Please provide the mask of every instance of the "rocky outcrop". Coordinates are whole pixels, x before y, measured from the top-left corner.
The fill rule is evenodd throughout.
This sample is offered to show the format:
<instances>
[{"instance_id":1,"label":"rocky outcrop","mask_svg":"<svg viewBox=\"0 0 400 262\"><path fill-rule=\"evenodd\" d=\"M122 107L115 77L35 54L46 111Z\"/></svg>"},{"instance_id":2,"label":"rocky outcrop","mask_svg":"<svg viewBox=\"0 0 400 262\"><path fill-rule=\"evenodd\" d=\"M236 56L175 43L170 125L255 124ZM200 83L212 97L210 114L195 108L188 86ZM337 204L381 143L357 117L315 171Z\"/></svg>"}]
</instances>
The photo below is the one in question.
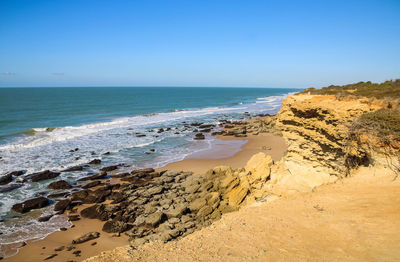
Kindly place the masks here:
<instances>
[{"instance_id":1,"label":"rocky outcrop","mask_svg":"<svg viewBox=\"0 0 400 262\"><path fill-rule=\"evenodd\" d=\"M38 209L46 206L49 205L49 201L47 198L43 197L40 197L32 199L20 203L16 204L12 206L12 210L13 210L20 213L24 213L28 212L33 209Z\"/></svg>"}]
</instances>

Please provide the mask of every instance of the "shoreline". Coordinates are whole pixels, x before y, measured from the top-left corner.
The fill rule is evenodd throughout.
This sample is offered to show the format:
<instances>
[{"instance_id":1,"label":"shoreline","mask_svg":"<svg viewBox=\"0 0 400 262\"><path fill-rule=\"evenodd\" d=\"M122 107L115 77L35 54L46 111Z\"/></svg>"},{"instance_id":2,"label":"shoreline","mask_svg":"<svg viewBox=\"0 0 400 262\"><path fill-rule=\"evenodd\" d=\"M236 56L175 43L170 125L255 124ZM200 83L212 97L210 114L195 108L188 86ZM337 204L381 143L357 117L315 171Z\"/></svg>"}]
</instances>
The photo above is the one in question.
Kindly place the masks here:
<instances>
[{"instance_id":1,"label":"shoreline","mask_svg":"<svg viewBox=\"0 0 400 262\"><path fill-rule=\"evenodd\" d=\"M29 242L24 246L18 249L18 253L12 256L5 258L4 261L21 261L28 257L32 261L41 261L56 254L50 261L71 261L80 260L100 254L103 251L110 250L122 246L129 245L128 237L123 233L116 237L115 234L102 232L102 227L105 222L96 219L81 218L80 220L72 222L75 225L65 231L57 231L40 240ZM163 167L157 169L157 171L173 170L174 171L190 171L198 175L204 173L208 170L217 166L226 165L235 168L243 167L253 154L263 152L271 155L274 160L279 160L283 155L286 149L286 145L284 139L278 136L266 133L261 133L257 135L248 134L248 137L217 136L217 141L224 141L223 145L216 150L214 146L198 155L194 154L189 156L183 160L171 163ZM100 237L91 241L76 245L76 249L68 251L67 247L71 245L71 241L76 238L87 232L100 232ZM229 148L229 141L236 141L239 140L244 141L238 152L229 157L225 157L232 148ZM78 206L78 210L74 213L78 214L84 208L91 205L83 204L85 205ZM79 250L79 257L72 253L78 250ZM64 249L60 251L55 251L55 249ZM95 241L96 245L92 245Z\"/></svg>"}]
</instances>

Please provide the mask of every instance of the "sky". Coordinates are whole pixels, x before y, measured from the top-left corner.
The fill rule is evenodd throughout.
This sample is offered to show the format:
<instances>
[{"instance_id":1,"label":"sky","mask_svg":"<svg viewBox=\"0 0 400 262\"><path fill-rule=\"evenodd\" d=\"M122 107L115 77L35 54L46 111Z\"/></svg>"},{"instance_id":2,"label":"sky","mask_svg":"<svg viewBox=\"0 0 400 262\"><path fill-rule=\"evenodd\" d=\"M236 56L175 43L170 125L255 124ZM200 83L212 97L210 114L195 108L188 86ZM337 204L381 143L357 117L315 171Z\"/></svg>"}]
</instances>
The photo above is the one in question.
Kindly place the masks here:
<instances>
[{"instance_id":1,"label":"sky","mask_svg":"<svg viewBox=\"0 0 400 262\"><path fill-rule=\"evenodd\" d=\"M391 79L400 78L400 0L325 1L245 0L195 0L191 1L147 0L91 0L29 0L0 0L0 87L77 86L222 86L307 88L364 81L380 82Z\"/></svg>"}]
</instances>

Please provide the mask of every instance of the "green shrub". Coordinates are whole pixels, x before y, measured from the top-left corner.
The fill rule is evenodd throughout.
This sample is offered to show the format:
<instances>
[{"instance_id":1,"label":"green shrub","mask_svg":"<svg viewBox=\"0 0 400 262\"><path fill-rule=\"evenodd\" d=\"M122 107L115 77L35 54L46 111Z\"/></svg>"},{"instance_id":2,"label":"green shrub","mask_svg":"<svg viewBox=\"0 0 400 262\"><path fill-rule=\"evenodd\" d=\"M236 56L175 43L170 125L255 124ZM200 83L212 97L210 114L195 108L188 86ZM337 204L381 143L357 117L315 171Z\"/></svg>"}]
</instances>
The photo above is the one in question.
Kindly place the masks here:
<instances>
[{"instance_id":1,"label":"green shrub","mask_svg":"<svg viewBox=\"0 0 400 262\"><path fill-rule=\"evenodd\" d=\"M302 94L307 93L313 94L328 95L338 95L342 97L346 96L367 97L372 98L372 97L381 99L382 98L392 98L390 99L400 98L400 78L399 79L386 81L382 83L362 82L346 85L341 86L337 86L333 85L319 89L311 88L306 89L301 92Z\"/></svg>"}]
</instances>

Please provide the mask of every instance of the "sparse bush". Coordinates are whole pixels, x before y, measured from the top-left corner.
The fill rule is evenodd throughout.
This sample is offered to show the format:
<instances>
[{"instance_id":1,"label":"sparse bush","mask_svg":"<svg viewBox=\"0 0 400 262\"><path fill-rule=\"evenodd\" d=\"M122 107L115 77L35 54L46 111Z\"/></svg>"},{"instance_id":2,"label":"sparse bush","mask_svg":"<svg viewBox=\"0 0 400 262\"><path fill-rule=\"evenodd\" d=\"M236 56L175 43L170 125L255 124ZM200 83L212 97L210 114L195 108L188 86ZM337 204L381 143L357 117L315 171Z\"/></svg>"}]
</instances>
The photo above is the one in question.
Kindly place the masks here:
<instances>
[{"instance_id":1,"label":"sparse bush","mask_svg":"<svg viewBox=\"0 0 400 262\"><path fill-rule=\"evenodd\" d=\"M340 97L338 98L343 98L344 96L348 96L353 95L357 97L364 97L377 98L379 99L384 98L388 98L393 99L400 98L400 79L386 81L382 83L362 82L346 85L341 86L337 86L333 85L319 89L311 88L306 89L299 93L304 94L311 93L309 94L330 95L335 95Z\"/></svg>"}]
</instances>

